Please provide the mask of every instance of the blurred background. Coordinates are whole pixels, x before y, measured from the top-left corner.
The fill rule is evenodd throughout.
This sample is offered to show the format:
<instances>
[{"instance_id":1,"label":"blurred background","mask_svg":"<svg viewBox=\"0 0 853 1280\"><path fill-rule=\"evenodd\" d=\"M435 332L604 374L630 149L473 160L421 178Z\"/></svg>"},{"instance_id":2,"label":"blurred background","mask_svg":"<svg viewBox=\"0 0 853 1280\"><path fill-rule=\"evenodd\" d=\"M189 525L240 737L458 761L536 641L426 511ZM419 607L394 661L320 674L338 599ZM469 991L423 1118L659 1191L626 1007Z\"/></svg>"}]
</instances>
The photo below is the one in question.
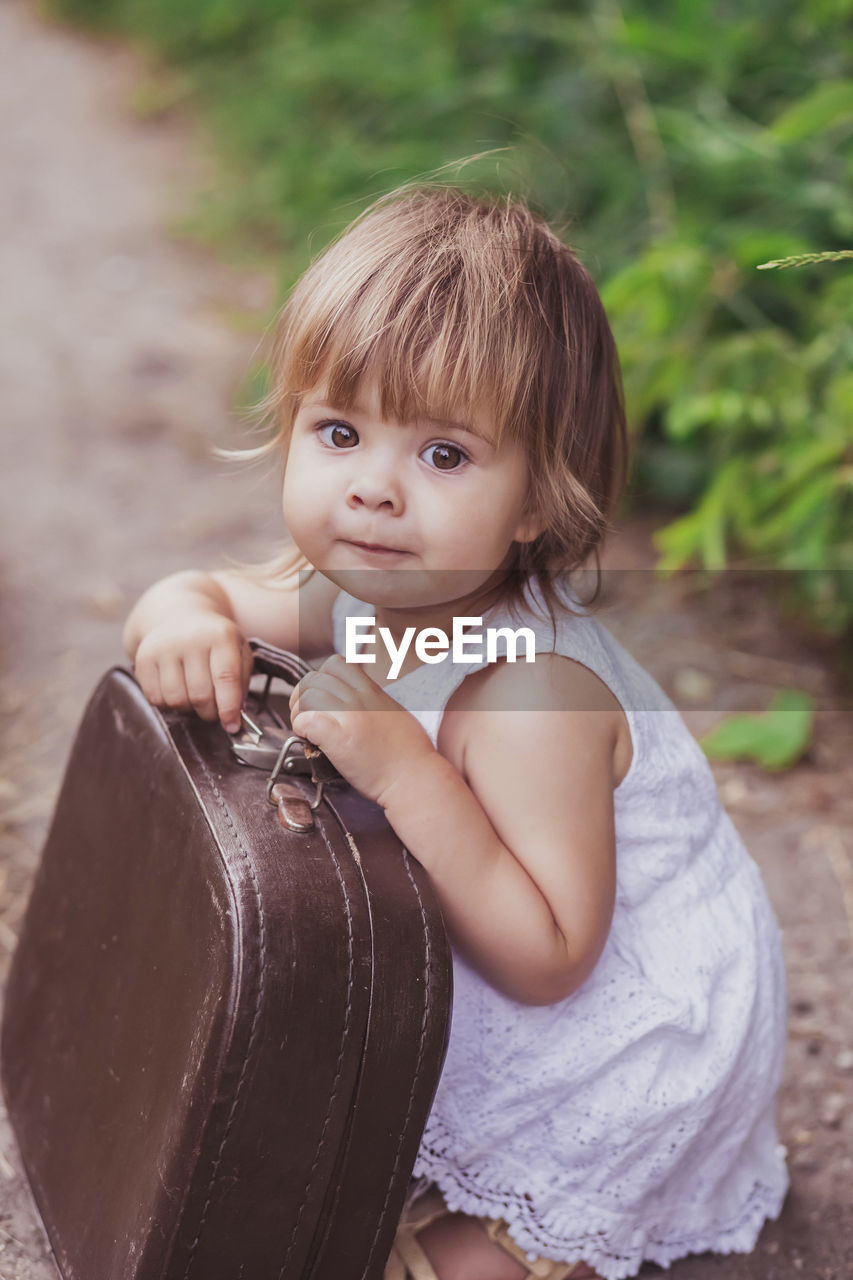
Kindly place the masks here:
<instances>
[{"instance_id":1,"label":"blurred background","mask_svg":"<svg viewBox=\"0 0 853 1280\"><path fill-rule=\"evenodd\" d=\"M657 539L665 564L749 562L788 570L853 569L853 262L761 271L762 264L788 256L853 248L853 7L848 0L376 0L356 6L337 0L303 4L258 0L49 0L51 13L131 38L149 56L152 79L136 93L136 110L153 116L190 104L210 128L221 164L215 185L196 209L195 230L235 250L272 257L282 287L372 196L447 165L449 178L518 193L566 230L602 288L622 352L630 417L639 443L633 501L684 514ZM851 575L805 576L799 582L805 605L820 625L837 631L853 621ZM459 169L451 162L485 151L495 153Z\"/></svg>"},{"instance_id":2,"label":"blurred background","mask_svg":"<svg viewBox=\"0 0 853 1280\"><path fill-rule=\"evenodd\" d=\"M791 988L791 1042L781 1116L795 1184L781 1223L769 1228L755 1259L703 1260L672 1269L677 1280L780 1280L853 1275L853 1011L853 817L850 641L853 603L853 0L325 0L5 0L0 7L0 428L6 451L0 474L0 975L6 971L75 726L95 679L121 657L121 623L134 599L153 579L177 568L264 557L281 541L276 469L223 465L212 448L256 442L247 412L265 391L264 339L278 303L309 260L371 200L407 180L435 177L521 196L547 216L576 248L601 288L620 347L636 461L620 531L609 554L608 621L684 709L697 735L718 731L722 712L740 713L706 741L725 802L759 862L784 929ZM46 1280L52 1274L5 1123L0 1116L0 1280Z\"/></svg>"}]
</instances>

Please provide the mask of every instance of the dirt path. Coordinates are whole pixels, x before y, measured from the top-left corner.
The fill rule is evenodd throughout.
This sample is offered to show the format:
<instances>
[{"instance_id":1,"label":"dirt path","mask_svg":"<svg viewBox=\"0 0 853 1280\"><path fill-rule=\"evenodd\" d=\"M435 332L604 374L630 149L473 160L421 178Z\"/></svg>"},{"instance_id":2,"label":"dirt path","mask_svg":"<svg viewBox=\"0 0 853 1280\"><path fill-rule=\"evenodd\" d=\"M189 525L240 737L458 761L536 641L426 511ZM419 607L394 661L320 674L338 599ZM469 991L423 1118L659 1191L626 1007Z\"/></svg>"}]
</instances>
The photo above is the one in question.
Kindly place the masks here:
<instances>
[{"instance_id":1,"label":"dirt path","mask_svg":"<svg viewBox=\"0 0 853 1280\"><path fill-rule=\"evenodd\" d=\"M3 0L0 16L4 69L0 82L0 279L0 381L5 455L2 476L0 579L3 603L0 680L4 765L0 788L0 960L4 974L73 728L94 681L112 663L121 660L120 625L129 603L151 579L184 564L216 562L229 545L236 556L252 556L262 547L255 511L275 512L274 490L257 475L234 476L210 459L211 444L235 444L240 437L227 408L251 358L255 340L236 337L224 315L269 307L270 282L227 272L206 256L170 239L165 229L200 168L186 130L137 122L126 106L141 70L127 52L43 25L24 4ZM49 1274L5 1127L0 1137L0 1280L39 1280Z\"/></svg>"},{"instance_id":2,"label":"dirt path","mask_svg":"<svg viewBox=\"0 0 853 1280\"><path fill-rule=\"evenodd\" d=\"M147 582L173 568L268 550L274 478L230 473L210 458L210 447L240 438L227 406L252 354L254 341L234 334L225 316L268 307L269 282L236 275L168 235L166 228L199 172L199 141L174 124L141 124L125 107L140 70L127 52L43 25L20 0L6 0L0 9L4 72L0 82L0 275L0 406L6 443L0 509L2 523L0 695L4 765L0 788L0 964L4 974L74 726L96 676L120 657L119 625L129 603ZM853 1276L853 1114L853 1036L851 930L853 907L853 810L849 788L850 716L830 711L822 715L811 759L783 778L768 778L750 769L720 769L723 794L762 866L785 931L790 973L792 1033L782 1111L783 1135L791 1154L794 1188L780 1223L768 1227L752 1259L695 1259L672 1269L675 1280L778 1280ZM770 687L790 681L832 699L824 670L736 591L690 601L640 570L624 575L615 594L614 624L671 691L722 705L767 698ZM51 1280L56 1275L42 1241L4 1116L0 1121L0 1280ZM646 530L635 524L616 546L612 562L642 570L650 563Z\"/></svg>"}]
</instances>

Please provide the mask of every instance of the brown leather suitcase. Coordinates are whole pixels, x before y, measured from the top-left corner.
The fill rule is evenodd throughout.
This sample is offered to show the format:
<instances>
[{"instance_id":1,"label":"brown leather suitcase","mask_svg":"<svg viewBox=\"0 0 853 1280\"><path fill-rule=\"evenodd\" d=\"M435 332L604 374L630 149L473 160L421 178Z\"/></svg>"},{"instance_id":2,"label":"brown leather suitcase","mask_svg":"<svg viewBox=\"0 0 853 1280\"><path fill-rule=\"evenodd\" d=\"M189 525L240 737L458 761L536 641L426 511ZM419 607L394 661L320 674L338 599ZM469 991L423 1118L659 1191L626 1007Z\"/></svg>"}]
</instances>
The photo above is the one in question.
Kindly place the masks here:
<instances>
[{"instance_id":1,"label":"brown leather suitcase","mask_svg":"<svg viewBox=\"0 0 853 1280\"><path fill-rule=\"evenodd\" d=\"M2 1036L2 1070L8 1110L63 1280L371 1280L382 1274L443 1059L450 1008L450 955L441 917L425 871L404 851L380 810L343 782L320 755L311 762L268 697L270 677L298 678L302 671L288 655L256 645L256 670L268 675L263 709L248 711L254 725L236 746L221 729L188 715L163 716L149 705L128 672L113 669L98 686L82 721L38 872L8 986ZM235 760L234 750L260 764L266 773ZM266 779L274 758L282 781Z\"/></svg>"}]
</instances>

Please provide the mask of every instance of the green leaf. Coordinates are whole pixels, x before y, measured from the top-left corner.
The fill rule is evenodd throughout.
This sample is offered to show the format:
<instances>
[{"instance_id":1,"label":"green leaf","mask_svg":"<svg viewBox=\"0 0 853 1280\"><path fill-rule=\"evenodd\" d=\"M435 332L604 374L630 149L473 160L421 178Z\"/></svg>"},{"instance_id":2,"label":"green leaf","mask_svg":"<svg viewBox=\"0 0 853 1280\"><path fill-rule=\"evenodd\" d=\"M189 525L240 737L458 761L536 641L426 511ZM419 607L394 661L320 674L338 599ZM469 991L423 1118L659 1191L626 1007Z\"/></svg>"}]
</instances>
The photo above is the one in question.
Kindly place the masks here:
<instances>
[{"instance_id":1,"label":"green leaf","mask_svg":"<svg viewBox=\"0 0 853 1280\"><path fill-rule=\"evenodd\" d=\"M815 521L833 513L834 496L839 486L839 471L833 467L819 471L796 489L793 497L786 497L772 515L760 516L754 512L749 527L742 527L742 536L752 550L759 552L777 548L777 561L790 565L789 553L802 550L799 544ZM828 548L823 546L817 562L809 566L798 558L799 566L818 568L826 561Z\"/></svg>"},{"instance_id":2,"label":"green leaf","mask_svg":"<svg viewBox=\"0 0 853 1280\"><path fill-rule=\"evenodd\" d=\"M853 110L853 83L849 79L824 82L781 114L774 122L771 128L772 135L785 142L798 142L842 123L849 125Z\"/></svg>"},{"instance_id":3,"label":"green leaf","mask_svg":"<svg viewBox=\"0 0 853 1280\"><path fill-rule=\"evenodd\" d=\"M805 692L794 690L780 690L775 695L768 711L757 714L744 714L729 716L700 741L708 758L726 760L752 759L768 771L781 770L791 767L800 759L810 744L814 714L814 700Z\"/></svg>"},{"instance_id":4,"label":"green leaf","mask_svg":"<svg viewBox=\"0 0 853 1280\"><path fill-rule=\"evenodd\" d=\"M692 560L698 556L701 549L704 520L702 512L695 510L660 529L653 536L653 543L660 553L657 570L661 575L666 576L684 567Z\"/></svg>"}]
</instances>

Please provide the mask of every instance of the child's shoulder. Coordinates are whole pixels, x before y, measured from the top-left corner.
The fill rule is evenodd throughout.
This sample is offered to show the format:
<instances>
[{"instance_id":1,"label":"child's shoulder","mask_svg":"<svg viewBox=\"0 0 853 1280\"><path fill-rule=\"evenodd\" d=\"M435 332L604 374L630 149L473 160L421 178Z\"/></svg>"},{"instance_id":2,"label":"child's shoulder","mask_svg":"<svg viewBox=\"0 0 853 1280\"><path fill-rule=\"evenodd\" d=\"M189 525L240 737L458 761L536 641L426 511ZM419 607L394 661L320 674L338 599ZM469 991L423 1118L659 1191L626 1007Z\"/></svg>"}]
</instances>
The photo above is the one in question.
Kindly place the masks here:
<instances>
[{"instance_id":1,"label":"child's shoulder","mask_svg":"<svg viewBox=\"0 0 853 1280\"><path fill-rule=\"evenodd\" d=\"M566 769L582 754L612 774L614 787L626 775L632 759L631 733L624 713L614 694L589 668L556 652L537 653L534 663L498 661L465 679L449 701L441 723L440 749L465 772L466 760L511 751L516 757L520 781L526 763L541 775L552 775L555 786L566 778Z\"/></svg>"},{"instance_id":2,"label":"child's shoulder","mask_svg":"<svg viewBox=\"0 0 853 1280\"><path fill-rule=\"evenodd\" d=\"M532 661L499 659L467 677L451 700L453 706L471 711L528 711L532 712L571 711L606 711L619 709L618 701L605 682L588 666L574 656L555 651L536 652Z\"/></svg>"}]
</instances>

